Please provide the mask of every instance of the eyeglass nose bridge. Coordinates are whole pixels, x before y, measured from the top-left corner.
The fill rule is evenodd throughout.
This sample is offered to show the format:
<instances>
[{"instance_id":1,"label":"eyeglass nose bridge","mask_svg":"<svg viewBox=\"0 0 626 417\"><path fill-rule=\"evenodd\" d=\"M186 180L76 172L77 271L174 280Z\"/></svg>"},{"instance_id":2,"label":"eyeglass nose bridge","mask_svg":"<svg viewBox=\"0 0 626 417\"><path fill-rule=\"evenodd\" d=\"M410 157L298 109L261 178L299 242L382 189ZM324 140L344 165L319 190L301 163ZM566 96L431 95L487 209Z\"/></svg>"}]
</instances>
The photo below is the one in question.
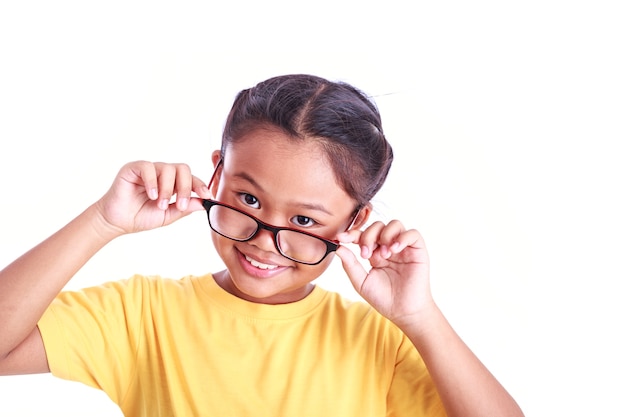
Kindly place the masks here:
<instances>
[{"instance_id":1,"label":"eyeglass nose bridge","mask_svg":"<svg viewBox=\"0 0 626 417\"><path fill-rule=\"evenodd\" d=\"M255 232L250 235L246 241L250 241L256 238L261 230L265 230L269 231L272 235L275 248L284 256L286 256L280 246L278 238L278 233L282 230L286 230L283 228L281 228L270 225L263 222L258 219L254 218L252 219L256 221L257 225Z\"/></svg>"}]
</instances>

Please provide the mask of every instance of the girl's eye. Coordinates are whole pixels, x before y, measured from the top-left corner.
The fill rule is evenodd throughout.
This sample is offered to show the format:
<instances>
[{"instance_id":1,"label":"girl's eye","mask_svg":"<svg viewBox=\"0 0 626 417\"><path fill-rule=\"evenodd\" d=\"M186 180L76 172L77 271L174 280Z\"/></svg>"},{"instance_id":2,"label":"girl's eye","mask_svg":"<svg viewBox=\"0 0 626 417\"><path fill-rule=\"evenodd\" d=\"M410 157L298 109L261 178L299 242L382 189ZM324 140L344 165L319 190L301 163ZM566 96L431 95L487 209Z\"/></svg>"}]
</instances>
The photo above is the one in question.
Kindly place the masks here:
<instances>
[{"instance_id":1,"label":"girl's eye","mask_svg":"<svg viewBox=\"0 0 626 417\"><path fill-rule=\"evenodd\" d=\"M260 205L258 199L254 196L250 194L245 193L241 193L240 197L244 204L253 208L259 208Z\"/></svg>"},{"instance_id":2,"label":"girl's eye","mask_svg":"<svg viewBox=\"0 0 626 417\"><path fill-rule=\"evenodd\" d=\"M316 224L315 220L305 216L297 215L299 216L296 216L292 219L293 223L300 227L310 227L315 225Z\"/></svg>"}]
</instances>

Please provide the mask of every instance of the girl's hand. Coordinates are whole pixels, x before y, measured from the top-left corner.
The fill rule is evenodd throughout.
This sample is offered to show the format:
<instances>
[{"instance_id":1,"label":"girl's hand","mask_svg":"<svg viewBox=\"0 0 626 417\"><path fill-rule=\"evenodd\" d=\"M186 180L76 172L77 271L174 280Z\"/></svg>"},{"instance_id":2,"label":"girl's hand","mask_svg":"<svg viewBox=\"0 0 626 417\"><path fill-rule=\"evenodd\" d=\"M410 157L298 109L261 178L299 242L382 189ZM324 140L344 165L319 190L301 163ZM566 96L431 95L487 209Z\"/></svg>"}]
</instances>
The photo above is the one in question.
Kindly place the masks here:
<instances>
[{"instance_id":1,"label":"girl's hand","mask_svg":"<svg viewBox=\"0 0 626 417\"><path fill-rule=\"evenodd\" d=\"M434 306L429 284L429 259L424 242L418 231L413 229L407 230L399 221L395 220L386 225L381 222L376 222L363 231L354 229L340 234L338 238L343 243L359 244L361 257L369 260L371 267L369 273L361 264L347 247L340 246L336 253L341 259L344 268L357 292L369 303L381 313L400 327L418 322L419 315Z\"/></svg>"},{"instance_id":2,"label":"girl's hand","mask_svg":"<svg viewBox=\"0 0 626 417\"><path fill-rule=\"evenodd\" d=\"M354 243L360 245L362 257L369 260L371 268L368 273L345 245L338 248L337 255L341 258L343 266L359 294L375 308L399 327L418 350L438 391L448 416L524 416L515 401L459 337L439 310L432 299L429 282L429 264L427 252L421 235L415 230L406 230L400 222L393 221L386 225L380 222L375 223L363 231L351 230L337 236L342 243Z\"/></svg>"},{"instance_id":3,"label":"girl's hand","mask_svg":"<svg viewBox=\"0 0 626 417\"><path fill-rule=\"evenodd\" d=\"M106 229L116 235L142 231L168 225L192 212L203 209L201 199L210 197L209 190L201 180L191 174L189 167L185 164L155 163L143 161L137 161L126 164L122 167L109 190L95 205ZM191 196L193 191L201 198ZM175 201L169 201L175 195Z\"/></svg>"}]
</instances>

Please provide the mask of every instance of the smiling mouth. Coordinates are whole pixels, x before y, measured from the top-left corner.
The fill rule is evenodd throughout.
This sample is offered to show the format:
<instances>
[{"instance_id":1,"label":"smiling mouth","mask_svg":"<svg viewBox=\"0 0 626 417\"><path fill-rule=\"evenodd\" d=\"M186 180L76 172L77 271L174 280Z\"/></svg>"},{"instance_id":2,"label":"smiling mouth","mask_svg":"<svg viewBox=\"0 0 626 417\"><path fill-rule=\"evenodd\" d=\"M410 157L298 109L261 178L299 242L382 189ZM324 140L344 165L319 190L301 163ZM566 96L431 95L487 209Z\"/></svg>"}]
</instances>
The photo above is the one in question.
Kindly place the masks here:
<instances>
[{"instance_id":1,"label":"smiling mouth","mask_svg":"<svg viewBox=\"0 0 626 417\"><path fill-rule=\"evenodd\" d=\"M253 266L260 269L267 270L272 270L277 268L279 266L275 265L271 265L262 263L255 260L246 255L244 255L245 259Z\"/></svg>"}]
</instances>

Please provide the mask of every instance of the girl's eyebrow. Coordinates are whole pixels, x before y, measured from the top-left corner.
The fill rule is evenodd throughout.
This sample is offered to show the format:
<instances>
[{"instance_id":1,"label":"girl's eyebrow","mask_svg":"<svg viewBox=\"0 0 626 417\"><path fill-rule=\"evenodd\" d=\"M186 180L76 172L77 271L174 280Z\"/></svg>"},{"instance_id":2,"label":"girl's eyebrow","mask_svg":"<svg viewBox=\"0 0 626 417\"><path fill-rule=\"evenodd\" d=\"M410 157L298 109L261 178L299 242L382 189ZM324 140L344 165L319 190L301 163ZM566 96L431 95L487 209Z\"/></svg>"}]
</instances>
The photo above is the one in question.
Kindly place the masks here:
<instances>
[{"instance_id":1,"label":"girl's eyebrow","mask_svg":"<svg viewBox=\"0 0 626 417\"><path fill-rule=\"evenodd\" d=\"M319 204L311 203L294 203L293 205L304 209L322 212L332 217L332 213L331 213L323 206Z\"/></svg>"},{"instance_id":2,"label":"girl's eyebrow","mask_svg":"<svg viewBox=\"0 0 626 417\"><path fill-rule=\"evenodd\" d=\"M235 178L239 178L250 183L253 187L257 188L259 191L264 192L264 190L259 183L254 180L251 176L244 172L238 172L240 173L236 173L232 176Z\"/></svg>"},{"instance_id":3,"label":"girl's eyebrow","mask_svg":"<svg viewBox=\"0 0 626 417\"><path fill-rule=\"evenodd\" d=\"M322 212L330 216L334 215L326 209L323 205L314 203L294 202L290 204L303 209L305 209ZM265 192L262 186L255 180L251 176L244 172L234 173L233 177L239 178L250 183L254 187L260 191Z\"/></svg>"}]
</instances>

